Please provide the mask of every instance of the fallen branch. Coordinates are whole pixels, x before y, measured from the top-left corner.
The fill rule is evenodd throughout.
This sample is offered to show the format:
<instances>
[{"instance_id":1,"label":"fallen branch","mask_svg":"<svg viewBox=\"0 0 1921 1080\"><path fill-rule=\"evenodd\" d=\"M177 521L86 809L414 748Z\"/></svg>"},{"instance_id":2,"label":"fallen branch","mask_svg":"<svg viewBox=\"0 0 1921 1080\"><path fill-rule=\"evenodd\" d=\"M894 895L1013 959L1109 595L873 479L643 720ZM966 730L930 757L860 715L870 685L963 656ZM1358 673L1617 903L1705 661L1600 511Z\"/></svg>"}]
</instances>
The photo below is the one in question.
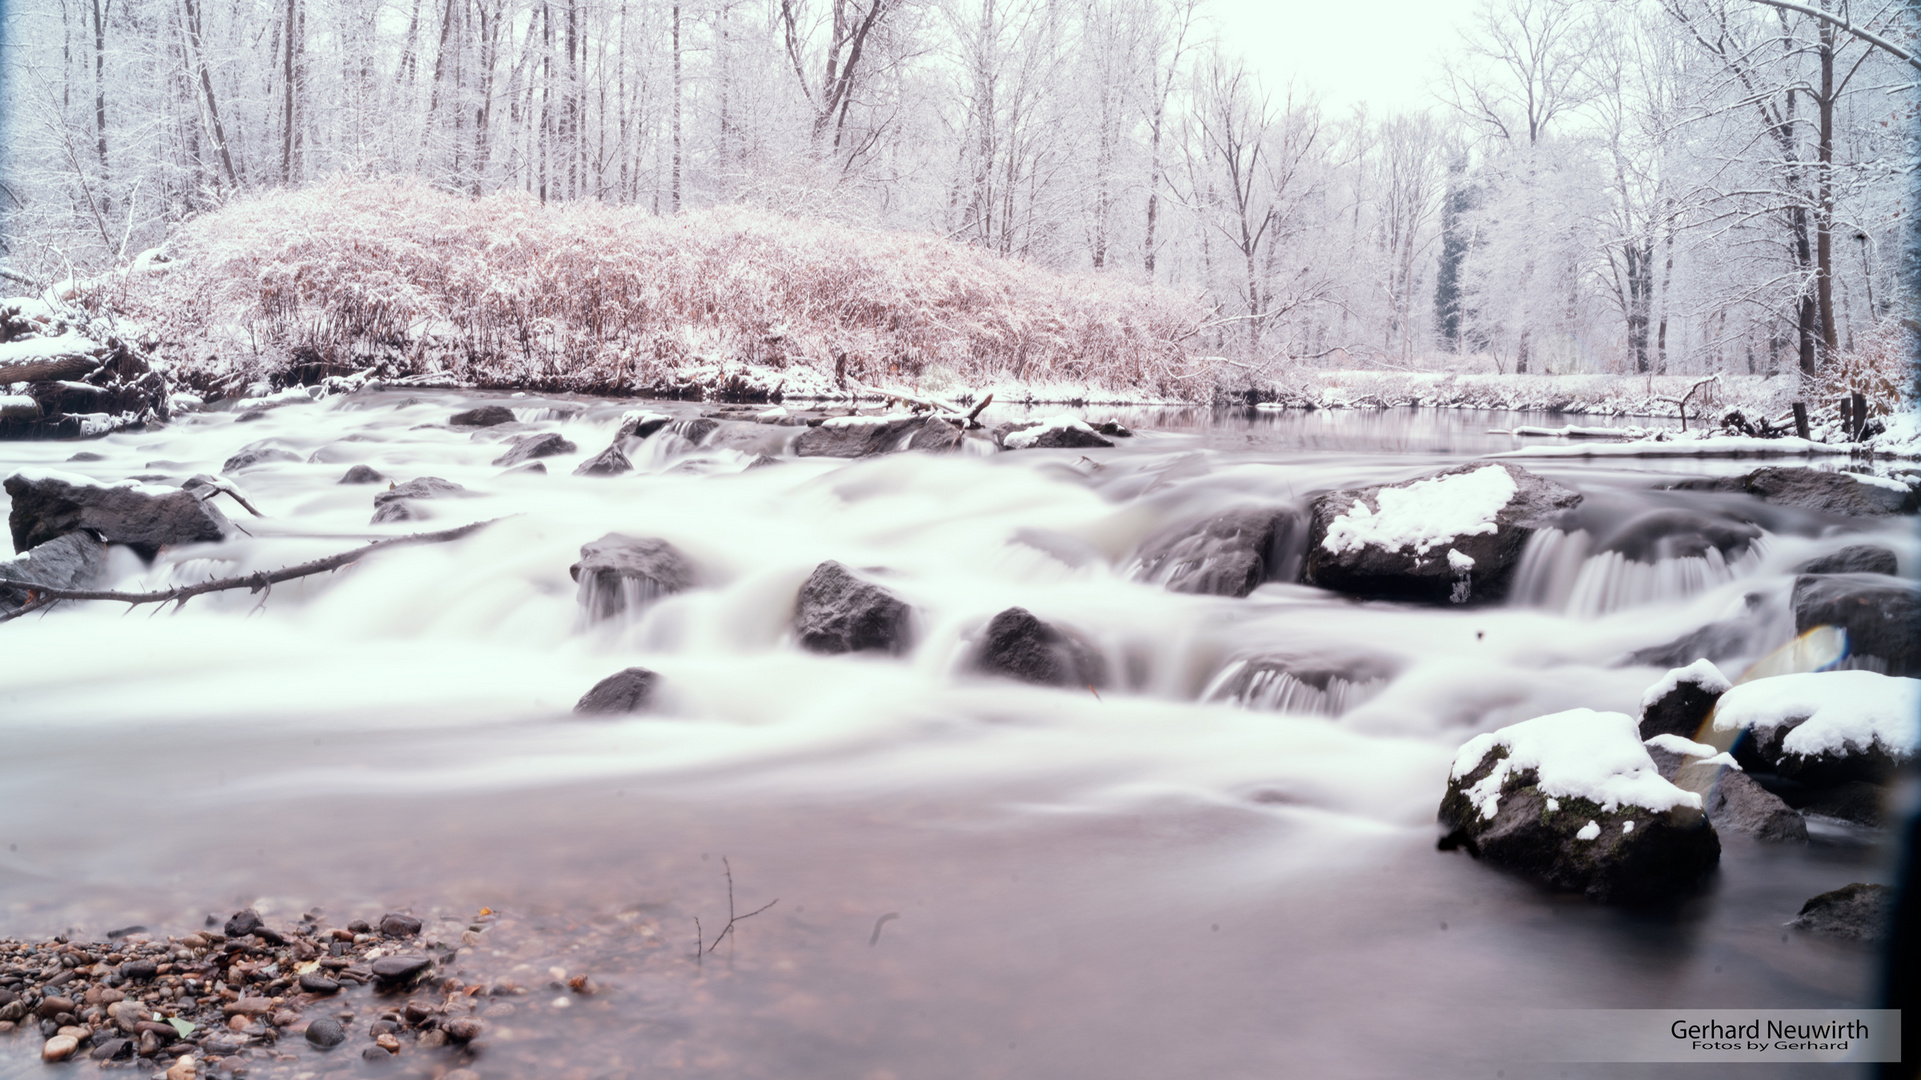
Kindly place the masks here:
<instances>
[{"instance_id":1,"label":"fallen branch","mask_svg":"<svg viewBox=\"0 0 1921 1080\"><path fill-rule=\"evenodd\" d=\"M705 952L711 954L720 943L734 931L736 923L764 912L779 902L778 898L746 914L736 916L733 883L730 862L723 856L723 865L725 869L729 896L729 920L711 944L707 946Z\"/></svg>"},{"instance_id":2,"label":"fallen branch","mask_svg":"<svg viewBox=\"0 0 1921 1080\"><path fill-rule=\"evenodd\" d=\"M0 364L0 385L22 382L35 382L71 379L90 373L100 367L101 361L88 354L76 353L58 356Z\"/></svg>"},{"instance_id":3,"label":"fallen branch","mask_svg":"<svg viewBox=\"0 0 1921 1080\"><path fill-rule=\"evenodd\" d=\"M102 600L123 602L135 606L142 604L176 602L177 610L193 597L212 592L246 588L251 592L259 592L281 582L340 569L380 549L411 544L447 542L464 537L493 523L495 519L436 532L415 534L376 541L350 551L282 569L146 592L52 588L35 582L0 578L0 588L10 588L28 593L29 603L10 612L0 612L0 623L64 600Z\"/></svg>"},{"instance_id":4,"label":"fallen branch","mask_svg":"<svg viewBox=\"0 0 1921 1080\"><path fill-rule=\"evenodd\" d=\"M1719 381L1721 374L1717 373L1696 380L1690 387L1687 392L1678 398L1670 397L1663 397L1656 399L1663 401L1676 404L1680 419L1682 431L1687 431L1686 403L1701 387L1707 384Z\"/></svg>"}]
</instances>

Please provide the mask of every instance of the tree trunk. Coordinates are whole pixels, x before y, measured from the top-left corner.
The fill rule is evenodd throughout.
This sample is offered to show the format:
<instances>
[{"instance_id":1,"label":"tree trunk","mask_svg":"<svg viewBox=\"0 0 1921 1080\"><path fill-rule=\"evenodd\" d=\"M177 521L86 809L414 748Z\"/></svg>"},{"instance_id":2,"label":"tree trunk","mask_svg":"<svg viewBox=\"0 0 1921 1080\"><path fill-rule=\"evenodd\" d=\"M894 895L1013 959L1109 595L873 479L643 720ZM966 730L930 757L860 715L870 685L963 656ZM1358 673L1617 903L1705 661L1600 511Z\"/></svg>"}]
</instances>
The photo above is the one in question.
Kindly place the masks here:
<instances>
[{"instance_id":1,"label":"tree trunk","mask_svg":"<svg viewBox=\"0 0 1921 1080\"><path fill-rule=\"evenodd\" d=\"M680 212L682 203L682 159L683 148L682 103L683 81L681 37L681 7L676 2L671 9L672 87L671 120L672 155L670 184L671 210L676 215Z\"/></svg>"},{"instance_id":2,"label":"tree trunk","mask_svg":"<svg viewBox=\"0 0 1921 1080\"><path fill-rule=\"evenodd\" d=\"M237 190L239 184L224 129L217 106L216 97L203 50L199 9L196 0L183 0L187 22L187 26L199 83L204 96L214 140L224 173L230 186Z\"/></svg>"},{"instance_id":3,"label":"tree trunk","mask_svg":"<svg viewBox=\"0 0 1921 1080\"><path fill-rule=\"evenodd\" d=\"M1832 233L1834 211L1833 176L1833 139L1835 31L1831 24L1824 21L1819 24L1821 77L1821 95L1819 99L1819 127L1816 230L1816 292L1822 341L1824 346L1823 361L1831 360L1837 352L1837 330L1833 301Z\"/></svg>"},{"instance_id":4,"label":"tree trunk","mask_svg":"<svg viewBox=\"0 0 1921 1080\"><path fill-rule=\"evenodd\" d=\"M97 157L101 172L101 196L99 201L102 217L112 215L108 150L106 100L104 80L104 65L106 53L105 14L101 0L92 0L92 14L95 43L95 108L94 113Z\"/></svg>"}]
</instances>

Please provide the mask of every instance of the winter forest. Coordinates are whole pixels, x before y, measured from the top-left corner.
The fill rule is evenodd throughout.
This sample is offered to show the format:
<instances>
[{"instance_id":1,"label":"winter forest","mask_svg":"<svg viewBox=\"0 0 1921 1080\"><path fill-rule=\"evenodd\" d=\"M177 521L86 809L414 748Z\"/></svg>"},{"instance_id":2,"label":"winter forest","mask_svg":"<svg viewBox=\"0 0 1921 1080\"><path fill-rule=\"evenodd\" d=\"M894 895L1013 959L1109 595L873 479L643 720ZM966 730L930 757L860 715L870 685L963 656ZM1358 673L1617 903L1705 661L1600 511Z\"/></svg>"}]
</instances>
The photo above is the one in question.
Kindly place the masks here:
<instances>
[{"instance_id":1,"label":"winter forest","mask_svg":"<svg viewBox=\"0 0 1921 1080\"><path fill-rule=\"evenodd\" d=\"M1916 29L1905 5L1834 6L1834 20L1752 0L1485 0L1446 47L1428 108L1392 114L1325 108L1311 84L1264 82L1246 63L1259 41L1222 41L1204 0L268 0L28 0L6 6L4 264L23 283L96 272L158 244L179 224L249 193L345 178L413 176L451 193L521 192L543 203L609 203L667 217L724 205L940 236L1042 267L1150 282L1200 297L1205 317L1191 346L1247 363L1554 373L1807 372L1873 338L1901 307L1901 231L1914 177L1917 71L1895 53L1913 48Z\"/></svg>"}]
</instances>

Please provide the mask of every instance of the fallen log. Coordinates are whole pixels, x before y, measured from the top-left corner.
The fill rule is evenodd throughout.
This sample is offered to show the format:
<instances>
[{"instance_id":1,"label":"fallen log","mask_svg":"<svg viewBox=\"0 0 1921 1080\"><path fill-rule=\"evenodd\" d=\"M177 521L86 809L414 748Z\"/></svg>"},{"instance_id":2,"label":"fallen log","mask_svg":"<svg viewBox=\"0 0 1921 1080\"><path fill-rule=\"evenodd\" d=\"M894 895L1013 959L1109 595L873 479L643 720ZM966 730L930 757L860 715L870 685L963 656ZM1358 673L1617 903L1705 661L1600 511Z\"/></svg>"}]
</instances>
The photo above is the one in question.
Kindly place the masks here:
<instances>
[{"instance_id":1,"label":"fallen log","mask_svg":"<svg viewBox=\"0 0 1921 1080\"><path fill-rule=\"evenodd\" d=\"M0 362L0 386L21 382L42 382L77 378L92 372L102 365L100 360L88 354L74 353L62 355L10 362Z\"/></svg>"},{"instance_id":2,"label":"fallen log","mask_svg":"<svg viewBox=\"0 0 1921 1080\"><path fill-rule=\"evenodd\" d=\"M477 531L499 519L493 519L451 529L379 540L349 551L298 565L275 570L145 592L51 588L34 582L0 578L0 588L11 588L28 593L31 598L28 603L10 612L0 612L1 623L66 600L105 600L123 602L136 607L141 604L175 602L177 610L193 597L212 592L246 588L251 592L261 592L280 582L332 571L351 564L371 553L385 548L413 544L446 542L458 539Z\"/></svg>"}]
</instances>

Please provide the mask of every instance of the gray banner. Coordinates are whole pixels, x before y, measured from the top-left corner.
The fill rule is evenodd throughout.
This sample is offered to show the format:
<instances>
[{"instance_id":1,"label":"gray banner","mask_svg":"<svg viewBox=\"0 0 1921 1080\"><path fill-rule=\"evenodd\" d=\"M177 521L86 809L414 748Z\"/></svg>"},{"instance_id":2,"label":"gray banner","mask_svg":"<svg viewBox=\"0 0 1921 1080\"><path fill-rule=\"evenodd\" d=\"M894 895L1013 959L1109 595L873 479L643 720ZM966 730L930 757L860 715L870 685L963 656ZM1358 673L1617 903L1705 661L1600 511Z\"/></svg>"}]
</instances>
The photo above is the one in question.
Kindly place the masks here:
<instances>
[{"instance_id":1,"label":"gray banner","mask_svg":"<svg viewBox=\"0 0 1921 1080\"><path fill-rule=\"evenodd\" d=\"M1901 1058L1899 1010L1846 1010L1730 1009L1632 1010L1530 1010L1514 1015L1511 1038L1497 1035L1488 1046L1499 1057L1505 1048L1517 1060L1544 1062L1899 1062Z\"/></svg>"}]
</instances>

